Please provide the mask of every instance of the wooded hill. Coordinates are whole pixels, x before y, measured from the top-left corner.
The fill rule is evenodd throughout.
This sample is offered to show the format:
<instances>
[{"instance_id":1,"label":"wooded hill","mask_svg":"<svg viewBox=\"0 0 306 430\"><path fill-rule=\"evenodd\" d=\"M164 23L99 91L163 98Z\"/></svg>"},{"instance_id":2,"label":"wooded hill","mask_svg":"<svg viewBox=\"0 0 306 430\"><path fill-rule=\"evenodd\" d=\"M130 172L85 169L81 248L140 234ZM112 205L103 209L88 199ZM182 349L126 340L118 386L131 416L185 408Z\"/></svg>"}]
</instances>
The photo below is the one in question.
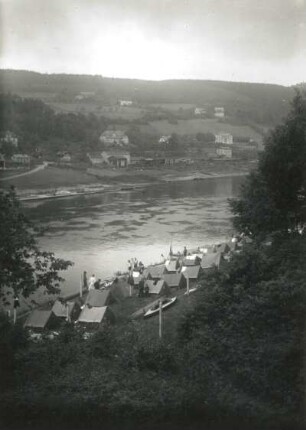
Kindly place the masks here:
<instances>
[{"instance_id":1,"label":"wooded hill","mask_svg":"<svg viewBox=\"0 0 306 430\"><path fill-rule=\"evenodd\" d=\"M197 80L177 80L151 81L128 79L110 78L94 75L44 74L28 71L0 70L0 88L2 92L11 92L23 96L40 98L45 101L54 101L71 102L81 92L93 93L93 97L102 104L116 104L119 99L130 100L137 105L143 107L152 104L178 104L204 107L223 106L228 115L241 121L252 121L256 123L271 125L278 123L287 113L289 109L289 102L294 92L292 87L286 87L278 85L266 84Z\"/></svg>"}]
</instances>

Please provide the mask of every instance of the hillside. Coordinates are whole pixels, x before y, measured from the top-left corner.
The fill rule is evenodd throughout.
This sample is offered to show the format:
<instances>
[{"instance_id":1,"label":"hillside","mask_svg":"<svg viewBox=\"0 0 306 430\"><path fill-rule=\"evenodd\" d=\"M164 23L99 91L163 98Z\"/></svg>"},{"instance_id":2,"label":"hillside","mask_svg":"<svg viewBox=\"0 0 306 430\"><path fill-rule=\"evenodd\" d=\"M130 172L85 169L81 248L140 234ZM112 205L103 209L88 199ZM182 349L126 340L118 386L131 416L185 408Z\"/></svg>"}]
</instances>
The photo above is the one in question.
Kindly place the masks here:
<instances>
[{"instance_id":1,"label":"hillside","mask_svg":"<svg viewBox=\"0 0 306 430\"><path fill-rule=\"evenodd\" d=\"M117 105L119 99L132 100L137 107L163 110L180 111L197 106L203 106L209 108L216 106L223 106L229 116L241 121L252 121L256 123L272 125L279 122L289 109L289 102L293 95L293 88L278 85L198 80L182 80L150 81L127 79L109 78L87 75L43 74L25 71L0 70L0 87L2 92L11 92L26 97L40 98L60 110L64 110L73 111L81 107L86 110L93 111L102 110L101 114L105 115L104 107ZM84 103L75 103L75 97L81 92L91 93ZM141 116L143 112L134 111L131 120Z\"/></svg>"}]
</instances>

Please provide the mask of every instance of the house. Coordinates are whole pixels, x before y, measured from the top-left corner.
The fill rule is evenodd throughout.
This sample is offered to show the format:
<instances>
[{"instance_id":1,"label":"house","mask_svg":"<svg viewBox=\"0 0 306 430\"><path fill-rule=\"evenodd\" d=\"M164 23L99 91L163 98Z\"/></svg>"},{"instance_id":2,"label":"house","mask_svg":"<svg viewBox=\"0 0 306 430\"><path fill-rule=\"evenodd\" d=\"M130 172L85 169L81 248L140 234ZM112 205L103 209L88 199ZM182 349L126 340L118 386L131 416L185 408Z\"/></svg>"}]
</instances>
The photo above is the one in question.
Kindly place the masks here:
<instances>
[{"instance_id":1,"label":"house","mask_svg":"<svg viewBox=\"0 0 306 430\"><path fill-rule=\"evenodd\" d=\"M108 306L96 307L91 307L85 306L82 310L80 315L78 319L78 323L80 323L88 328L97 328L103 323L115 323L115 316L111 310Z\"/></svg>"},{"instance_id":2,"label":"house","mask_svg":"<svg viewBox=\"0 0 306 430\"><path fill-rule=\"evenodd\" d=\"M0 143L5 143L10 145L16 148L18 147L18 140L17 136L13 133L9 131L6 131L4 135L0 140Z\"/></svg>"},{"instance_id":3,"label":"house","mask_svg":"<svg viewBox=\"0 0 306 430\"><path fill-rule=\"evenodd\" d=\"M147 279L160 279L162 278L164 273L166 273L166 268L164 264L159 264L161 265L151 266L147 267L144 272L144 277Z\"/></svg>"},{"instance_id":4,"label":"house","mask_svg":"<svg viewBox=\"0 0 306 430\"><path fill-rule=\"evenodd\" d=\"M198 116L205 115L207 112L208 111L204 108L202 108L196 107L194 111L194 115Z\"/></svg>"},{"instance_id":5,"label":"house","mask_svg":"<svg viewBox=\"0 0 306 430\"><path fill-rule=\"evenodd\" d=\"M12 161L17 164L21 164L26 165L30 164L31 158L29 155L25 154L14 154L11 158Z\"/></svg>"},{"instance_id":6,"label":"house","mask_svg":"<svg viewBox=\"0 0 306 430\"><path fill-rule=\"evenodd\" d=\"M161 136L158 141L159 144L169 144L171 137L171 135L167 135L169 136Z\"/></svg>"},{"instance_id":7,"label":"house","mask_svg":"<svg viewBox=\"0 0 306 430\"><path fill-rule=\"evenodd\" d=\"M145 281L144 287L145 289L148 288L149 294L168 295L170 294L170 289L164 280L160 279L161 280L149 280Z\"/></svg>"},{"instance_id":8,"label":"house","mask_svg":"<svg viewBox=\"0 0 306 430\"><path fill-rule=\"evenodd\" d=\"M215 143L225 144L228 145L232 145L233 143L233 136L229 133L219 133L215 135Z\"/></svg>"},{"instance_id":9,"label":"house","mask_svg":"<svg viewBox=\"0 0 306 430\"><path fill-rule=\"evenodd\" d=\"M215 252L217 253L208 254L204 255L201 262L201 268L204 270L211 269L215 267L218 268L220 267L221 259L222 255L221 252Z\"/></svg>"},{"instance_id":10,"label":"house","mask_svg":"<svg viewBox=\"0 0 306 430\"><path fill-rule=\"evenodd\" d=\"M187 283L185 278L182 273L171 273L169 274L163 274L162 278L167 284L170 288L186 288Z\"/></svg>"},{"instance_id":11,"label":"house","mask_svg":"<svg viewBox=\"0 0 306 430\"><path fill-rule=\"evenodd\" d=\"M33 329L31 330L38 331L42 331L45 329L50 329L55 327L57 322L54 313L50 310L44 310L34 309L27 318L24 324L24 328Z\"/></svg>"},{"instance_id":12,"label":"house","mask_svg":"<svg viewBox=\"0 0 306 430\"><path fill-rule=\"evenodd\" d=\"M132 106L133 102L129 100L119 100L120 107L121 106Z\"/></svg>"},{"instance_id":13,"label":"house","mask_svg":"<svg viewBox=\"0 0 306 430\"><path fill-rule=\"evenodd\" d=\"M215 107L214 110L214 116L218 118L224 118L225 114L225 112L224 107Z\"/></svg>"},{"instance_id":14,"label":"house","mask_svg":"<svg viewBox=\"0 0 306 430\"><path fill-rule=\"evenodd\" d=\"M68 153L64 154L60 159L59 162L62 164L70 164L72 159L71 155Z\"/></svg>"},{"instance_id":15,"label":"house","mask_svg":"<svg viewBox=\"0 0 306 430\"><path fill-rule=\"evenodd\" d=\"M123 147L129 144L129 139L127 135L122 131L118 130L107 130L103 133L102 133L99 139L101 143L103 143L106 147L115 146Z\"/></svg>"},{"instance_id":16,"label":"house","mask_svg":"<svg viewBox=\"0 0 306 430\"><path fill-rule=\"evenodd\" d=\"M130 163L130 155L128 152L118 151L104 151L100 154L103 160L107 165L118 168L122 168L127 167Z\"/></svg>"},{"instance_id":17,"label":"house","mask_svg":"<svg viewBox=\"0 0 306 430\"><path fill-rule=\"evenodd\" d=\"M167 260L165 264L166 272L166 273L177 272L180 266L179 260L177 259L170 259L172 260Z\"/></svg>"},{"instance_id":18,"label":"house","mask_svg":"<svg viewBox=\"0 0 306 430\"><path fill-rule=\"evenodd\" d=\"M85 301L85 306L94 307L101 307L106 306L115 302L115 299L112 294L110 289L106 290L91 290L89 291Z\"/></svg>"},{"instance_id":19,"label":"house","mask_svg":"<svg viewBox=\"0 0 306 430\"><path fill-rule=\"evenodd\" d=\"M52 311L57 318L71 320L76 320L79 315L80 311L80 308L76 302L70 301L65 302L60 300L56 300L52 308Z\"/></svg>"},{"instance_id":20,"label":"house","mask_svg":"<svg viewBox=\"0 0 306 430\"><path fill-rule=\"evenodd\" d=\"M181 273L183 273L185 277L189 278L191 280L197 280L199 276L201 269L202 268L198 265L196 266L188 266L182 267Z\"/></svg>"},{"instance_id":21,"label":"house","mask_svg":"<svg viewBox=\"0 0 306 430\"><path fill-rule=\"evenodd\" d=\"M226 159L231 159L232 157L232 149L227 147L220 147L216 149L216 154L221 157L228 158Z\"/></svg>"},{"instance_id":22,"label":"house","mask_svg":"<svg viewBox=\"0 0 306 430\"><path fill-rule=\"evenodd\" d=\"M81 101L82 100L89 99L95 96L95 92L80 92L79 94L75 96L75 100Z\"/></svg>"},{"instance_id":23,"label":"house","mask_svg":"<svg viewBox=\"0 0 306 430\"><path fill-rule=\"evenodd\" d=\"M87 153L87 157L88 157L92 165L100 165L104 163L104 160L101 154L102 153L90 153L92 154Z\"/></svg>"}]
</instances>

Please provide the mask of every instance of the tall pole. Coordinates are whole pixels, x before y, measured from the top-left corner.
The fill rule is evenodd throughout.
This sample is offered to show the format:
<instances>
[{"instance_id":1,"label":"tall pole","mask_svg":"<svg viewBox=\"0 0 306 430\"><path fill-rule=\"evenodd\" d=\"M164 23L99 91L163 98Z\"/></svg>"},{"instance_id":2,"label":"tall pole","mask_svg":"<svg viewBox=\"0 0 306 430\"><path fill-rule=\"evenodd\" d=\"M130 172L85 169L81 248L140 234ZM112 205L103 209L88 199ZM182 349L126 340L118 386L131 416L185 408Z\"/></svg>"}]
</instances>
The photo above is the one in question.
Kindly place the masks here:
<instances>
[{"instance_id":1,"label":"tall pole","mask_svg":"<svg viewBox=\"0 0 306 430\"><path fill-rule=\"evenodd\" d=\"M186 273L187 287L187 295L189 295L189 276L187 271L186 269Z\"/></svg>"},{"instance_id":2,"label":"tall pole","mask_svg":"<svg viewBox=\"0 0 306 430\"><path fill-rule=\"evenodd\" d=\"M160 300L159 303L159 337L161 340L162 336L162 300Z\"/></svg>"},{"instance_id":3,"label":"tall pole","mask_svg":"<svg viewBox=\"0 0 306 430\"><path fill-rule=\"evenodd\" d=\"M83 288L83 276L81 273L80 280L80 298L82 298Z\"/></svg>"},{"instance_id":4,"label":"tall pole","mask_svg":"<svg viewBox=\"0 0 306 430\"><path fill-rule=\"evenodd\" d=\"M16 324L17 315L17 311L15 307L14 306L13 315L13 323Z\"/></svg>"}]
</instances>

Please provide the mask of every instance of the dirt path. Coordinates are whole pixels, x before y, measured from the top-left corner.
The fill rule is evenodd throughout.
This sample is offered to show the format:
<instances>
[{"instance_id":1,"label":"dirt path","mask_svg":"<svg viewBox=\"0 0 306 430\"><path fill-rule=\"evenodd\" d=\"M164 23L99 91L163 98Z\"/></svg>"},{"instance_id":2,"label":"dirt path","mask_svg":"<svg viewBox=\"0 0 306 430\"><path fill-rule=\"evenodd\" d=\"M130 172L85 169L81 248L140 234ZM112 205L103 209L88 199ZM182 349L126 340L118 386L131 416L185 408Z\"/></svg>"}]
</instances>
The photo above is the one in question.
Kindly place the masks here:
<instances>
[{"instance_id":1,"label":"dirt path","mask_svg":"<svg viewBox=\"0 0 306 430\"><path fill-rule=\"evenodd\" d=\"M49 163L45 162L41 165L40 165L33 169L29 171L14 175L2 178L0 178L0 181L5 181L13 179L24 176L29 175L30 175L36 172L44 169L48 164Z\"/></svg>"}]
</instances>

